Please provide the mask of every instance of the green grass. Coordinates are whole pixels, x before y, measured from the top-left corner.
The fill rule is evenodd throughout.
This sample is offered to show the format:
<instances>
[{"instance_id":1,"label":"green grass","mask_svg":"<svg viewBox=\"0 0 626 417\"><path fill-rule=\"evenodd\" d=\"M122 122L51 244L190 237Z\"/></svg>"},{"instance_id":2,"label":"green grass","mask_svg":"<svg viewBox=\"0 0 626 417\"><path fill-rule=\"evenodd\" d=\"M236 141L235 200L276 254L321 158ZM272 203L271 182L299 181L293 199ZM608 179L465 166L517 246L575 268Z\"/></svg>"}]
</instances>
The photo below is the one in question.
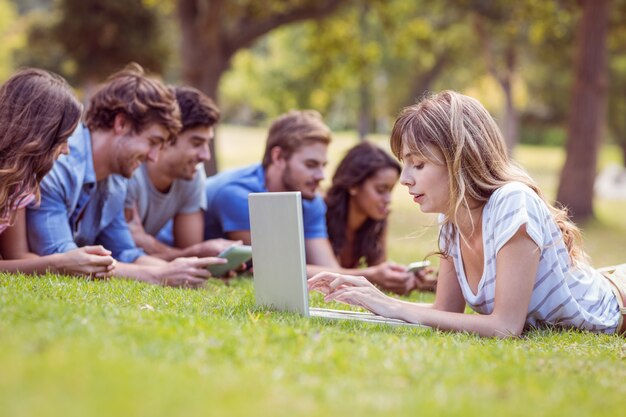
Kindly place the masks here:
<instances>
[{"instance_id":1,"label":"green grass","mask_svg":"<svg viewBox=\"0 0 626 417\"><path fill-rule=\"evenodd\" d=\"M468 334L446 334L431 330L310 319L255 308L252 284L248 278L240 278L227 285L214 280L198 291L156 287L128 281L89 281L52 275L37 277L0 274L0 416L196 416L205 415L228 416L435 415L490 416L620 415L626 403L626 339L619 337L568 331L540 330L514 340L481 339ZM421 258L436 246L435 217L423 214L407 197L404 188L396 187L390 229L390 257L404 263ZM626 243L626 203L597 201L598 219L584 226L589 251L600 264L623 262ZM225 127L220 132L219 148L223 168L257 161L264 143L263 130ZM554 183L562 158L561 150L524 147L515 155L544 184ZM349 134L340 134L331 147L330 174L342 152L356 140ZM414 293L410 300L432 301L431 294ZM311 305L322 306L321 296L313 294Z\"/></svg>"},{"instance_id":2,"label":"green grass","mask_svg":"<svg viewBox=\"0 0 626 417\"><path fill-rule=\"evenodd\" d=\"M4 416L219 415L407 415L422 414L480 416L489 415L618 415L624 404L626 370L623 359L626 349L623 338L571 332L538 331L518 340L490 340L463 334L443 334L432 330L387 327L360 323L316 321L254 308L251 281L241 278L229 286L214 282L198 291L161 288L125 281L89 282L56 276L32 277L0 275L0 411ZM320 297L315 297L312 304L320 305Z\"/></svg>"}]
</instances>

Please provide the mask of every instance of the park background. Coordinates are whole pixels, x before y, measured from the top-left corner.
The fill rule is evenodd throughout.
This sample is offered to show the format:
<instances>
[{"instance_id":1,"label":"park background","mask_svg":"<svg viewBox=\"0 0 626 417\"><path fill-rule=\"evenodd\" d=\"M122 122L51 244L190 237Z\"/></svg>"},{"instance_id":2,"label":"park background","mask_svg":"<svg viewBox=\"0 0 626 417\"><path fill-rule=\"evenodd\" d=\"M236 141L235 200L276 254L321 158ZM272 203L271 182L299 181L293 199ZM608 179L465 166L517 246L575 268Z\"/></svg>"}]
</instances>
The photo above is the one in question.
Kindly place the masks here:
<instances>
[{"instance_id":1,"label":"park background","mask_svg":"<svg viewBox=\"0 0 626 417\"><path fill-rule=\"evenodd\" d=\"M595 196L593 186L597 173L612 164L624 167L626 143L626 0L507 1L503 0L264 0L0 0L0 83L21 66L45 67L66 77L84 103L106 76L134 60L171 83L195 85L217 101L224 115L215 140L216 163L206 167L211 172L260 161L267 127L274 117L293 108L319 109L336 134L329 153L328 178L347 149L362 140L370 140L388 149L388 134L398 112L427 92L452 88L480 99L501 125L513 157L537 180L549 199L568 205L583 231L587 249L597 267L626 262L626 202L615 195ZM404 414L475 415L502 413L509 415L607 415L619 413L626 406L625 370L626 346L620 338L549 330L532 332L520 340L480 340L474 336L356 324L311 321L255 308L251 283L247 277L226 285L215 281L198 291L152 287L131 282L90 282L52 275L38 278L0 273L0 415L252 415ZM423 258L436 248L436 217L422 214L400 185L394 191L390 222L389 257L402 264ZM409 299L431 301L431 294L413 293ZM314 296L311 303L321 305L321 298Z\"/></svg>"}]
</instances>

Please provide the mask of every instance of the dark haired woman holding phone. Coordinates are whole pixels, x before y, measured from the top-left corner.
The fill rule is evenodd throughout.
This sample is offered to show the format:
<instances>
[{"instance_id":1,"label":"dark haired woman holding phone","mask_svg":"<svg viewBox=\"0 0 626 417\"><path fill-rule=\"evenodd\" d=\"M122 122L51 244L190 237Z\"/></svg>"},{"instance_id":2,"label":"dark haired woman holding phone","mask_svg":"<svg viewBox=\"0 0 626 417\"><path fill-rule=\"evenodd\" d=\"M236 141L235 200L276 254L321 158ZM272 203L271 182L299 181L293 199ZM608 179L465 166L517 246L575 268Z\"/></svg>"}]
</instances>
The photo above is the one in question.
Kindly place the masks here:
<instances>
[{"instance_id":1,"label":"dark haired woman holding phone","mask_svg":"<svg viewBox=\"0 0 626 417\"><path fill-rule=\"evenodd\" d=\"M333 177L331 186L326 195L327 212L326 216L329 238L336 257L343 268L355 268L363 266L374 266L386 262L386 243L387 219L390 211L391 193L399 178L401 167L395 159L379 147L368 142L363 142L350 149L338 166ZM409 292L414 289L433 290L435 282L424 280L419 270L413 282L399 284L381 282L375 283L388 290L401 294Z\"/></svg>"}]
</instances>

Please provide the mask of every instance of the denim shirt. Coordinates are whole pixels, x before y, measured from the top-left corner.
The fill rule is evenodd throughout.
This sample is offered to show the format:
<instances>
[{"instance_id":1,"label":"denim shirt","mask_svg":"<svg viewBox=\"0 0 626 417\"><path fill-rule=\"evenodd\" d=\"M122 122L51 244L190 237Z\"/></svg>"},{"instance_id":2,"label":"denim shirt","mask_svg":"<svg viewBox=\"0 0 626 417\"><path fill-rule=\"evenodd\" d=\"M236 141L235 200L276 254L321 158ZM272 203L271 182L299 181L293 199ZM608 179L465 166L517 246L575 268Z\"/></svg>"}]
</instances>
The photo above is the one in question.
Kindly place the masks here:
<instances>
[{"instance_id":1,"label":"denim shirt","mask_svg":"<svg viewBox=\"0 0 626 417\"><path fill-rule=\"evenodd\" d=\"M40 185L41 195L41 204L37 207L28 207L27 211L28 239L30 247L36 254L43 255L66 252L81 246L99 244L110 250L114 258L123 262L132 263L139 257L146 254L136 246L124 217L124 202L128 180L118 175L111 175L97 182L93 163L91 137L89 130L81 123L69 139L70 155L61 155Z\"/></svg>"}]
</instances>

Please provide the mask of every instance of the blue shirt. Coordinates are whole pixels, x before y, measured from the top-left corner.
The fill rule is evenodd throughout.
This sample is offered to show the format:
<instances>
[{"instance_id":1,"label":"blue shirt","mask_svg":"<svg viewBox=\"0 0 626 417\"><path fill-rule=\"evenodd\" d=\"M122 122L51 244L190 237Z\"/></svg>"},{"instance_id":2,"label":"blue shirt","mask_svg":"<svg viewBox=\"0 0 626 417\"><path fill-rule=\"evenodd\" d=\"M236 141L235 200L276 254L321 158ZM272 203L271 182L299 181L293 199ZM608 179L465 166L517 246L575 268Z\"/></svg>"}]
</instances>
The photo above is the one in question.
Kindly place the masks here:
<instances>
[{"instance_id":1,"label":"blue shirt","mask_svg":"<svg viewBox=\"0 0 626 417\"><path fill-rule=\"evenodd\" d=\"M250 225L248 203L248 193L267 192L265 185L265 173L261 164L255 164L247 167L225 171L207 179L205 187L207 200L207 208L205 212L205 224L204 239L226 237L226 233L236 231L250 231ZM313 200L302 200L304 233L305 239L324 238L328 237L325 218L326 206L321 196L317 194Z\"/></svg>"},{"instance_id":2,"label":"blue shirt","mask_svg":"<svg viewBox=\"0 0 626 417\"><path fill-rule=\"evenodd\" d=\"M41 192L41 205L27 208L28 238L30 248L39 255L67 252L80 246L100 244L112 252L113 257L123 262L131 263L144 254L143 250L137 248L124 218L124 202L128 180L118 175L111 175L97 182L93 162L91 138L89 130L81 123L69 139L70 154L60 156L49 173L44 178L40 186Z\"/></svg>"}]
</instances>

